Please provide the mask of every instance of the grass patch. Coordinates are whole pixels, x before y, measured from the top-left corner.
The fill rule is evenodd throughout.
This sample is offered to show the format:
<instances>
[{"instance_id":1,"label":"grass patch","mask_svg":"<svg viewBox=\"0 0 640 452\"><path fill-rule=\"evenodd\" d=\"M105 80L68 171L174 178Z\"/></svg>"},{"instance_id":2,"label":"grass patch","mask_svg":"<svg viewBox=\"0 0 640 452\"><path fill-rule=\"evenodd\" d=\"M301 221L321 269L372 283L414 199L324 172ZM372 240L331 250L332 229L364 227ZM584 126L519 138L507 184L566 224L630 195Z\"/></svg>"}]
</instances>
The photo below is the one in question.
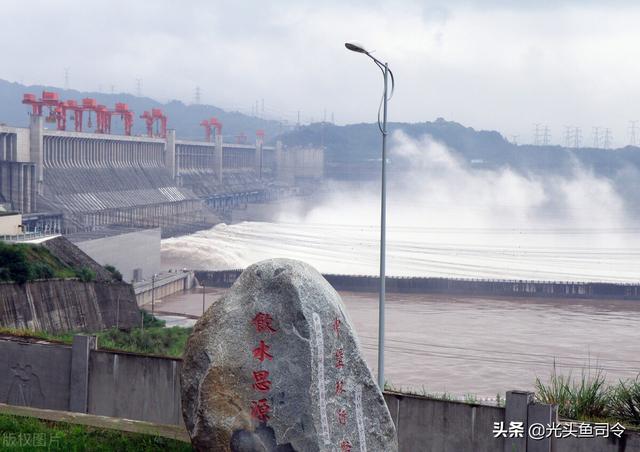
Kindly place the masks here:
<instances>
[{"instance_id":1,"label":"grass patch","mask_svg":"<svg viewBox=\"0 0 640 452\"><path fill-rule=\"evenodd\" d=\"M625 420L636 425L640 426L640 375L634 380L620 381L612 390L611 396L610 411L611 415L616 418Z\"/></svg>"},{"instance_id":2,"label":"grass patch","mask_svg":"<svg viewBox=\"0 0 640 452\"><path fill-rule=\"evenodd\" d=\"M611 389L606 383L605 375L601 370L589 371L583 370L580 379L573 378L570 374L566 376L558 374L554 365L552 373L547 383L542 382L540 378L536 378L535 386L536 392L536 397L541 403L558 405L558 414L562 417L579 420L603 419L607 417L608 405Z\"/></svg>"},{"instance_id":3,"label":"grass patch","mask_svg":"<svg viewBox=\"0 0 640 452\"><path fill-rule=\"evenodd\" d=\"M143 330L139 328L134 329L128 332L112 329L97 333L99 347L105 349L119 350L140 353L152 354L175 357L181 357L183 353L186 343L188 337L191 332L191 328L175 327L148 327Z\"/></svg>"},{"instance_id":4,"label":"grass patch","mask_svg":"<svg viewBox=\"0 0 640 452\"><path fill-rule=\"evenodd\" d=\"M558 375L555 366L547 383L542 382L538 377L535 381L536 398L539 402L558 405L558 416L569 419L583 421L605 421L620 422L632 426L640 426L640 375L634 380L621 380L615 384L607 384L605 373L600 369L582 371L580 378L574 378L570 375Z\"/></svg>"},{"instance_id":5,"label":"grass patch","mask_svg":"<svg viewBox=\"0 0 640 452\"><path fill-rule=\"evenodd\" d=\"M53 422L27 417L7 415L0 415L0 449L10 451L40 450L55 451L94 451L98 452L119 451L192 451L191 445L179 441L156 436L116 431L60 422Z\"/></svg>"},{"instance_id":6,"label":"grass patch","mask_svg":"<svg viewBox=\"0 0 640 452\"><path fill-rule=\"evenodd\" d=\"M114 328L95 333L92 333L98 337L98 348L111 350L160 355L174 357L181 357L192 328L176 327L165 328L165 322L154 317L144 311L144 328L135 328L129 331L124 331ZM71 344L75 333L49 333L41 331L35 331L6 328L0 328L0 334L29 338L41 339L56 342Z\"/></svg>"}]
</instances>

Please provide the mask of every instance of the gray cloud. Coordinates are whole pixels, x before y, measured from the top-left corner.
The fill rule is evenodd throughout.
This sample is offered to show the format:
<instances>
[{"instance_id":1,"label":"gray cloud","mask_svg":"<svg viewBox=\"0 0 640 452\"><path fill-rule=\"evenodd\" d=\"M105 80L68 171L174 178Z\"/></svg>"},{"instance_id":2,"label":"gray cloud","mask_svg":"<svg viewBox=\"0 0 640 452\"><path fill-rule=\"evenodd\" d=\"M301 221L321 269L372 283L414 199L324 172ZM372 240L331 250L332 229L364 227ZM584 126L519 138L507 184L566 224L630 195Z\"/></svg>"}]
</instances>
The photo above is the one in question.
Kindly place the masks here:
<instances>
[{"instance_id":1,"label":"gray cloud","mask_svg":"<svg viewBox=\"0 0 640 452\"><path fill-rule=\"evenodd\" d=\"M374 121L381 84L377 70L363 57L345 51L343 41L356 38L377 50L378 57L388 59L398 79L398 90L391 106L391 119L418 122L442 116L479 128L498 129L506 135L520 135L519 142L531 142L532 123L548 124L555 142L561 142L564 124L582 126L586 145L593 125L612 128L616 144L626 144L628 120L640 118L637 81L640 77L640 60L634 57L640 37L640 8L634 2L556 1L389 1L314 2L309 0L269 2L247 1L131 1L89 2L77 0L41 1L4 1L0 45L5 63L0 68L0 77L12 80L63 86L65 66L69 68L71 86L78 89L134 92L136 78L143 79L143 94L165 100L175 98L191 102L196 85L201 87L204 102L249 112L256 101L264 99L266 114L294 121L300 109L303 121L321 120L325 110L340 122Z\"/></svg>"}]
</instances>

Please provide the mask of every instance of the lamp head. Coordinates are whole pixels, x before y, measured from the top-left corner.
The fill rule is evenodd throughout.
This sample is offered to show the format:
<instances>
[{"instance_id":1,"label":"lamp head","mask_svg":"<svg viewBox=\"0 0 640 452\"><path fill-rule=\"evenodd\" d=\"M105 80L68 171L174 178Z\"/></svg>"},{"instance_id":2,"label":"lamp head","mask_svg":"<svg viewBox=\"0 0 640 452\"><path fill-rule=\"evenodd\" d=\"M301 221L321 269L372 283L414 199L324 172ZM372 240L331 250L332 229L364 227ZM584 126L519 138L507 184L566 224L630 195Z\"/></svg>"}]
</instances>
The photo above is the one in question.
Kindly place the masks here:
<instances>
[{"instance_id":1,"label":"lamp head","mask_svg":"<svg viewBox=\"0 0 640 452\"><path fill-rule=\"evenodd\" d=\"M346 41L345 46L347 49L355 52L368 54L368 52L364 47L363 45L357 42L347 42Z\"/></svg>"}]
</instances>

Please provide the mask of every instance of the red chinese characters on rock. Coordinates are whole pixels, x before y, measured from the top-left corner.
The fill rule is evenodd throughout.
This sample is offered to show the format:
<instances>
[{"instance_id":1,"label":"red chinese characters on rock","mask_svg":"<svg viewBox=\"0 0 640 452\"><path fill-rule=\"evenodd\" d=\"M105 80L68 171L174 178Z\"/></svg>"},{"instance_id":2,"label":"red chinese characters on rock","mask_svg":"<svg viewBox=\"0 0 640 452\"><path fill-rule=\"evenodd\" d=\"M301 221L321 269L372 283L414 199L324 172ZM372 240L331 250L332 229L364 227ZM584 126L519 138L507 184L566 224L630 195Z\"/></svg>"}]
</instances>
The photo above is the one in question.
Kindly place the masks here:
<instances>
[{"instance_id":1,"label":"red chinese characters on rock","mask_svg":"<svg viewBox=\"0 0 640 452\"><path fill-rule=\"evenodd\" d=\"M335 390L335 394L337 395L341 395L344 391L344 384L343 380L338 380L337 382L336 380Z\"/></svg>"},{"instance_id":2,"label":"red chinese characters on rock","mask_svg":"<svg viewBox=\"0 0 640 452\"><path fill-rule=\"evenodd\" d=\"M267 398L251 401L251 416L260 422L266 422L270 419L271 409ZM273 325L273 317L268 313L258 312L251 321L257 333L274 333L277 331ZM270 391L272 383L269 379L269 371L261 369L253 371L253 388L258 392L266 393ZM273 361L273 355L269 353L270 347L264 340L260 340L259 344L256 348L252 350L253 357L262 363L266 360Z\"/></svg>"},{"instance_id":3,"label":"red chinese characters on rock","mask_svg":"<svg viewBox=\"0 0 640 452\"><path fill-rule=\"evenodd\" d=\"M267 399L261 399L257 401L252 401L251 408L251 413L252 417L253 417L261 422L265 422L269 419L269 415L271 410L270 406L268 403Z\"/></svg>"},{"instance_id":4,"label":"red chinese characters on rock","mask_svg":"<svg viewBox=\"0 0 640 452\"><path fill-rule=\"evenodd\" d=\"M340 451L343 452L351 452L352 448L352 447L351 443L347 440L343 440L340 444Z\"/></svg>"},{"instance_id":5,"label":"red chinese characters on rock","mask_svg":"<svg viewBox=\"0 0 640 452\"><path fill-rule=\"evenodd\" d=\"M335 367L338 369L342 369L344 366L344 349L340 348L336 350L335 355Z\"/></svg>"},{"instance_id":6,"label":"red chinese characters on rock","mask_svg":"<svg viewBox=\"0 0 640 452\"><path fill-rule=\"evenodd\" d=\"M345 408L340 408L337 413L338 420L341 425L346 425L347 421L347 412Z\"/></svg>"},{"instance_id":7,"label":"red chinese characters on rock","mask_svg":"<svg viewBox=\"0 0 640 452\"><path fill-rule=\"evenodd\" d=\"M271 315L267 313L258 312L253 319L251 323L255 326L256 332L260 333L263 332L270 332L272 333L277 331L272 325L273 319Z\"/></svg>"},{"instance_id":8,"label":"red chinese characters on rock","mask_svg":"<svg viewBox=\"0 0 640 452\"><path fill-rule=\"evenodd\" d=\"M273 356L267 352L271 348L262 340L260 340L259 346L253 350L253 356L261 362L262 362L266 359L271 360L273 360Z\"/></svg>"},{"instance_id":9,"label":"red chinese characters on rock","mask_svg":"<svg viewBox=\"0 0 640 452\"><path fill-rule=\"evenodd\" d=\"M341 321L337 318L336 318L333 323L333 329L336 335L336 337L339 337L339 332Z\"/></svg>"},{"instance_id":10,"label":"red chinese characters on rock","mask_svg":"<svg viewBox=\"0 0 640 452\"><path fill-rule=\"evenodd\" d=\"M253 374L254 381L253 387L257 390L263 392L267 392L270 390L272 382L268 379L269 375L269 371L262 370L260 371L254 371Z\"/></svg>"}]
</instances>

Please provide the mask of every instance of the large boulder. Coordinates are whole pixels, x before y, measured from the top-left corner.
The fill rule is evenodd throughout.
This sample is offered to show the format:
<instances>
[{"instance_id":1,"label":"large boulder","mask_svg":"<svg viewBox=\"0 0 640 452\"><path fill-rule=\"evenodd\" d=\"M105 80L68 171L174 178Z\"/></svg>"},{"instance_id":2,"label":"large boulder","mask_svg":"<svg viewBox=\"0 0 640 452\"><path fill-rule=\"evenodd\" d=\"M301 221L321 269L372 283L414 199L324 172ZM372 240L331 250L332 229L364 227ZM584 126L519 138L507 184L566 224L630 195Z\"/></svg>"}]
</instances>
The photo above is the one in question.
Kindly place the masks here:
<instances>
[{"instance_id":1,"label":"large boulder","mask_svg":"<svg viewBox=\"0 0 640 452\"><path fill-rule=\"evenodd\" d=\"M396 431L383 398L362 356L356 335L339 295L317 271L305 263L284 259L272 259L255 264L245 270L228 292L210 307L196 324L187 344L181 373L183 417L194 446L198 451L340 451L397 451Z\"/></svg>"}]
</instances>

